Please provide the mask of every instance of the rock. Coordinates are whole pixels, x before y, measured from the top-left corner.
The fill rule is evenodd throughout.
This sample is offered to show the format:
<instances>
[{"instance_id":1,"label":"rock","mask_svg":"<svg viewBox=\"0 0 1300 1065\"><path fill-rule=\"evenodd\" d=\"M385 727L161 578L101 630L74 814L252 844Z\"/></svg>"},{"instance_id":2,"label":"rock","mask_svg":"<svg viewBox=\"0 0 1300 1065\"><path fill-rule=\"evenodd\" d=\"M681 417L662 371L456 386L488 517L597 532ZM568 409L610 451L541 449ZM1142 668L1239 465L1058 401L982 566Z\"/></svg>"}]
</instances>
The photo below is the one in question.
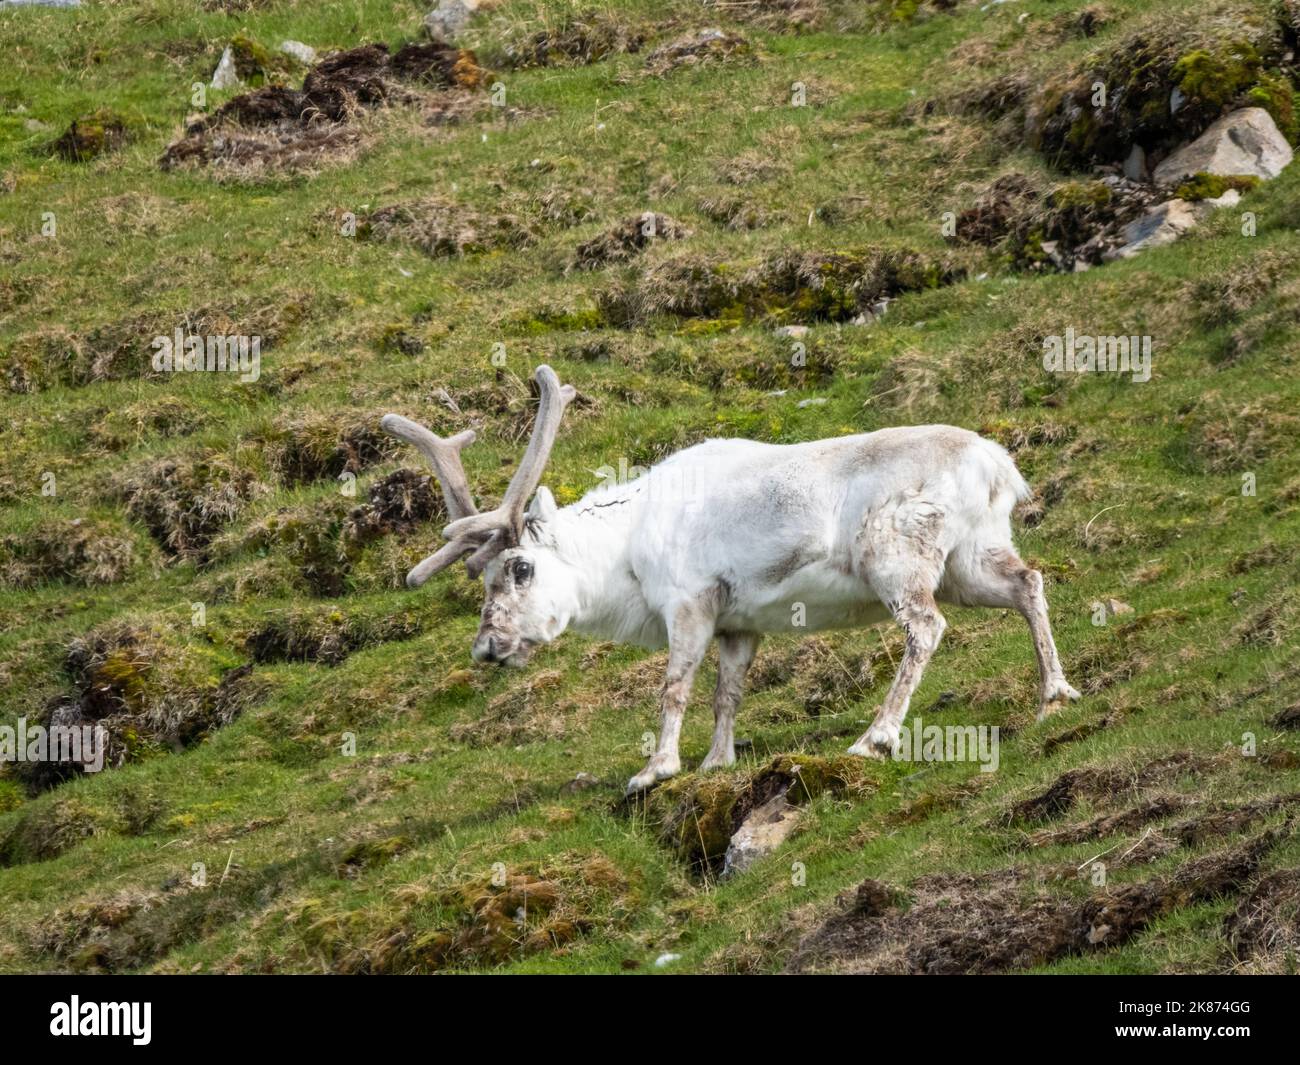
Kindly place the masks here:
<instances>
[{"instance_id":1,"label":"rock","mask_svg":"<svg viewBox=\"0 0 1300 1065\"><path fill-rule=\"evenodd\" d=\"M775 335L780 337L801 338L807 335L809 331L809 327L805 325L789 325L778 328L775 332Z\"/></svg>"},{"instance_id":2,"label":"rock","mask_svg":"<svg viewBox=\"0 0 1300 1065\"><path fill-rule=\"evenodd\" d=\"M1123 165L1123 174L1126 179L1136 182L1148 180L1148 174L1145 151L1139 144L1134 144L1131 149Z\"/></svg>"},{"instance_id":3,"label":"rock","mask_svg":"<svg viewBox=\"0 0 1300 1065\"><path fill-rule=\"evenodd\" d=\"M1104 601L1104 604L1107 614L1111 617L1134 613L1133 608L1128 604L1115 598L1109 598Z\"/></svg>"},{"instance_id":4,"label":"rock","mask_svg":"<svg viewBox=\"0 0 1300 1065\"><path fill-rule=\"evenodd\" d=\"M796 405L796 409L804 409L810 407L824 405L829 401L823 397L816 397L814 398L808 398L798 401Z\"/></svg>"},{"instance_id":5,"label":"rock","mask_svg":"<svg viewBox=\"0 0 1300 1065\"><path fill-rule=\"evenodd\" d=\"M242 87L242 83L237 73L233 49L231 45L227 45L223 52L218 65L212 76L210 87L219 90L236 89Z\"/></svg>"},{"instance_id":6,"label":"rock","mask_svg":"<svg viewBox=\"0 0 1300 1065\"><path fill-rule=\"evenodd\" d=\"M450 41L463 30L473 16L482 6L480 0L439 0L439 6L425 16L424 25L429 36L437 40Z\"/></svg>"},{"instance_id":7,"label":"rock","mask_svg":"<svg viewBox=\"0 0 1300 1065\"><path fill-rule=\"evenodd\" d=\"M317 56L316 50L310 46L295 40L285 40L280 43L278 50L305 65L312 65L316 62Z\"/></svg>"},{"instance_id":8,"label":"rock","mask_svg":"<svg viewBox=\"0 0 1300 1065\"><path fill-rule=\"evenodd\" d=\"M673 953L665 953L660 955L655 959L654 966L657 968L663 968L680 959L681 955Z\"/></svg>"},{"instance_id":9,"label":"rock","mask_svg":"<svg viewBox=\"0 0 1300 1065\"><path fill-rule=\"evenodd\" d=\"M730 876L745 870L757 860L774 850L790 835L797 823L798 810L788 804L784 791L765 803L751 811L731 839L725 854L723 876Z\"/></svg>"},{"instance_id":10,"label":"rock","mask_svg":"<svg viewBox=\"0 0 1300 1065\"><path fill-rule=\"evenodd\" d=\"M574 778L564 785L563 789L566 793L575 794L599 786L599 779L593 775L584 771L579 771Z\"/></svg>"},{"instance_id":11,"label":"rock","mask_svg":"<svg viewBox=\"0 0 1300 1065\"><path fill-rule=\"evenodd\" d=\"M1122 246L1107 253L1102 257L1107 261L1132 258L1149 248L1172 244L1198 223L1198 214L1192 205L1180 199L1171 199L1153 208L1140 218L1125 227L1123 233L1125 242Z\"/></svg>"},{"instance_id":12,"label":"rock","mask_svg":"<svg viewBox=\"0 0 1300 1065\"><path fill-rule=\"evenodd\" d=\"M1154 179L1157 184L1172 184L1201 172L1222 176L1249 175L1265 180L1275 178L1292 160L1294 153L1269 113L1262 108L1252 107L1233 112L1217 120L1196 140L1178 149L1155 168Z\"/></svg>"}]
</instances>

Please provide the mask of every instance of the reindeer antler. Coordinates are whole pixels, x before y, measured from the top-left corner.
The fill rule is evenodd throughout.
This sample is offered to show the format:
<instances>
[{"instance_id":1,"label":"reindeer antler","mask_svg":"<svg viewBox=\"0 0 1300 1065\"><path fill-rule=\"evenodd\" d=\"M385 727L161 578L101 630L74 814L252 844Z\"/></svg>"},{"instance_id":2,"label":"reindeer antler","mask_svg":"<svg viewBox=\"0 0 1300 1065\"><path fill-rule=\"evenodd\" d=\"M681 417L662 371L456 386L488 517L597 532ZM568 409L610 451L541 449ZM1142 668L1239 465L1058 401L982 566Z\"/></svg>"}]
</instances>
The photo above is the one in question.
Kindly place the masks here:
<instances>
[{"instance_id":1,"label":"reindeer antler","mask_svg":"<svg viewBox=\"0 0 1300 1065\"><path fill-rule=\"evenodd\" d=\"M521 464L511 480L499 508L481 514L474 505L460 458L460 450L476 438L470 429L445 440L422 425L392 413L381 419L381 427L387 432L416 446L429 459L441 485L451 521L442 533L448 542L410 571L405 579L409 587L417 587L467 553L467 570L476 577L493 557L506 547L518 544L524 532L526 504L539 484L556 437L565 407L577 395L572 386L562 385L550 366L540 365L533 374L539 390L539 405L532 436Z\"/></svg>"},{"instance_id":2,"label":"reindeer antler","mask_svg":"<svg viewBox=\"0 0 1300 1065\"><path fill-rule=\"evenodd\" d=\"M539 405L530 442L519 467L510 482L500 506L491 511L462 518L450 523L443 532L446 539L479 538L500 530L504 537L504 546L512 546L518 543L524 532L524 512L528 502L539 483L557 434L564 409L576 394L572 386L561 385L555 372L548 365L539 365L534 374L534 379L539 388Z\"/></svg>"}]
</instances>

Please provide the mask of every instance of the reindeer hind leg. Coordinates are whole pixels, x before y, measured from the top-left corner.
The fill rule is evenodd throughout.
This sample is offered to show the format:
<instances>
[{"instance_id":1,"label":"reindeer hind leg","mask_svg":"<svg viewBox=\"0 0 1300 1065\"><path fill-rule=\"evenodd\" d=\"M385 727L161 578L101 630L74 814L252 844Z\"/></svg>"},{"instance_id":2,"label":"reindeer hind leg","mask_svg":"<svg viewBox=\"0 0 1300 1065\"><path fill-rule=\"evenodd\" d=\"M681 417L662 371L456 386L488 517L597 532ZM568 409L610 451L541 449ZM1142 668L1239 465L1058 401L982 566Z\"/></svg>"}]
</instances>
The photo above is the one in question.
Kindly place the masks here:
<instances>
[{"instance_id":1,"label":"reindeer hind leg","mask_svg":"<svg viewBox=\"0 0 1300 1065\"><path fill-rule=\"evenodd\" d=\"M704 770L728 766L735 763L734 738L734 722L742 695L744 679L756 653L760 638L757 633L723 633L718 636L719 658L717 682L714 697L715 727L711 747L699 769Z\"/></svg>"}]
</instances>

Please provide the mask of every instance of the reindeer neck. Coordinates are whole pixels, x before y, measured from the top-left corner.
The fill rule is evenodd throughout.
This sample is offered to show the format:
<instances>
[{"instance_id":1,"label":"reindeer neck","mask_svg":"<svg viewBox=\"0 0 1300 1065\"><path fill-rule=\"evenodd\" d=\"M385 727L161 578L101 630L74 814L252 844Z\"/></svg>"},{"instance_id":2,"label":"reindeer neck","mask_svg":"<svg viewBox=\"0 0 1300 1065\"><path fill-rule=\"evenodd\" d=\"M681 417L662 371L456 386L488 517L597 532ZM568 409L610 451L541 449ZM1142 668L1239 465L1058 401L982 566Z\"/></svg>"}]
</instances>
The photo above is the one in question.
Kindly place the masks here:
<instances>
[{"instance_id":1,"label":"reindeer neck","mask_svg":"<svg viewBox=\"0 0 1300 1065\"><path fill-rule=\"evenodd\" d=\"M634 582L628 562L628 550L634 507L629 486L619 486L608 491L591 493L578 502L565 507L557 513L555 535L558 555L571 567L574 575L576 609L571 624L581 631L603 631L609 618L625 608Z\"/></svg>"}]
</instances>

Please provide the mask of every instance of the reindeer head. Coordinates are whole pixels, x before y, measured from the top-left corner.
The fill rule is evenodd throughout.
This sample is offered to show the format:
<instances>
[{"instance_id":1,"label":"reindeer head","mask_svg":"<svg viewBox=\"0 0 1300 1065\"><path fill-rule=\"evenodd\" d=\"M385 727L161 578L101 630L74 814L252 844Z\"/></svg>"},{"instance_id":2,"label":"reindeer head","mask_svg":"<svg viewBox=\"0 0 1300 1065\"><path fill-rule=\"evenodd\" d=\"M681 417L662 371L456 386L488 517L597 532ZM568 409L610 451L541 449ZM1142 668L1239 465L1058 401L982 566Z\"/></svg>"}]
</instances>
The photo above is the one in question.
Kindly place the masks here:
<instances>
[{"instance_id":1,"label":"reindeer head","mask_svg":"<svg viewBox=\"0 0 1300 1065\"><path fill-rule=\"evenodd\" d=\"M573 613L572 584L566 576L567 565L557 553L551 522L557 509L548 489L538 487L566 405L576 396L572 386L561 385L553 369L542 364L533 375L539 391L538 411L529 445L499 507L481 514L474 504L460 458L460 450L475 439L471 429L446 439L403 417L390 413L381 420L383 430L414 445L429 459L441 486L450 522L442 532L447 543L407 573L407 586L417 587L464 555L469 575L484 577L485 595L480 627L471 651L475 661L523 666L537 644L551 641L563 631ZM526 507L535 490L536 498Z\"/></svg>"}]
</instances>

